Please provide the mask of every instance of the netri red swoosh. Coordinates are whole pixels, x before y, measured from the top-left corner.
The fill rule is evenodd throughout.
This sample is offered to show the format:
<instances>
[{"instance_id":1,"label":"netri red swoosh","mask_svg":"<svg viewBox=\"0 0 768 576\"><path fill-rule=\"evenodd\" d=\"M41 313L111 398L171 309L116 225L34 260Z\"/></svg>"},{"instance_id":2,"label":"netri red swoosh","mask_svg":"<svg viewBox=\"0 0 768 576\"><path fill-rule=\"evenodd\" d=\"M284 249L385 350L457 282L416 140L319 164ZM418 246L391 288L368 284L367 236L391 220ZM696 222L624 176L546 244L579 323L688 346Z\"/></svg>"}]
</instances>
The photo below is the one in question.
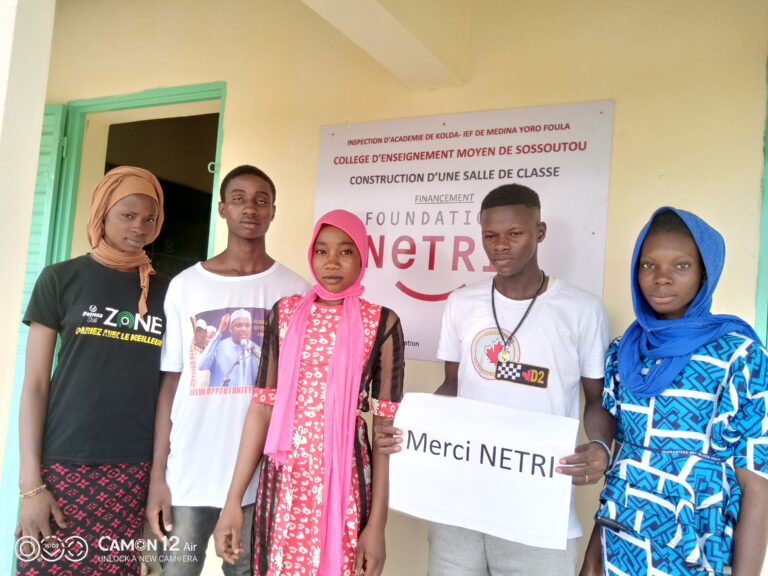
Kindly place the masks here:
<instances>
[{"instance_id":1,"label":"netri red swoosh","mask_svg":"<svg viewBox=\"0 0 768 576\"><path fill-rule=\"evenodd\" d=\"M395 285L395 286L405 294L413 298L418 300L434 302L439 301L446 300L453 290L444 293L436 294L425 294L414 290L408 287L398 280ZM457 289L465 286L465 284L461 284Z\"/></svg>"}]
</instances>

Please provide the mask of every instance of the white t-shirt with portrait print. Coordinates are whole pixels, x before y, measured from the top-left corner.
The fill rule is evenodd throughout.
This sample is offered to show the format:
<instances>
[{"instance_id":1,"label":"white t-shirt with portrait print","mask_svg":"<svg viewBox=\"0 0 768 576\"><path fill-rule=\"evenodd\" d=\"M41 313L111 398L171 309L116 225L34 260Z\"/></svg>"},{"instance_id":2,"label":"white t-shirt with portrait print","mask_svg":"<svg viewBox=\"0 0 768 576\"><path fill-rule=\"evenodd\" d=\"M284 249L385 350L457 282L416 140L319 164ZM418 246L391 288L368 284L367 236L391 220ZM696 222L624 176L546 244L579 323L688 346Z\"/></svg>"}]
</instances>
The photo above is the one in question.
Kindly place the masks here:
<instances>
[{"instance_id":1,"label":"white t-shirt with portrait print","mask_svg":"<svg viewBox=\"0 0 768 576\"><path fill-rule=\"evenodd\" d=\"M610 333L606 312L599 298L576 287L559 278L550 278L547 290L539 296L508 347L509 359L514 365L506 380L496 380L496 362L503 345L493 314L491 298L492 277L482 282L454 291L448 299L445 306L437 355L441 361L459 362L458 393L460 397L508 406L513 408L580 419L580 381L582 377L596 379L604 377L604 364ZM522 318L531 301L507 299L496 290L494 297L498 322L506 340ZM581 529L576 515L572 496L568 538L581 537Z\"/></svg>"},{"instance_id":2,"label":"white t-shirt with portrait print","mask_svg":"<svg viewBox=\"0 0 768 576\"><path fill-rule=\"evenodd\" d=\"M181 373L171 412L172 427L166 477L174 506L194 506L223 507L234 469L245 416L252 396L268 314L275 303L283 296L305 293L310 286L302 277L276 262L263 273L245 276L222 276L208 271L199 263L185 270L172 279L165 299L166 327L161 356L161 371ZM202 352L198 352L194 345L195 327L216 327ZM248 318L253 326L245 338L233 328L233 319ZM250 484L243 498L243 505L255 502L258 474ZM220 331L222 317L229 314L230 320L224 332Z\"/></svg>"}]
</instances>

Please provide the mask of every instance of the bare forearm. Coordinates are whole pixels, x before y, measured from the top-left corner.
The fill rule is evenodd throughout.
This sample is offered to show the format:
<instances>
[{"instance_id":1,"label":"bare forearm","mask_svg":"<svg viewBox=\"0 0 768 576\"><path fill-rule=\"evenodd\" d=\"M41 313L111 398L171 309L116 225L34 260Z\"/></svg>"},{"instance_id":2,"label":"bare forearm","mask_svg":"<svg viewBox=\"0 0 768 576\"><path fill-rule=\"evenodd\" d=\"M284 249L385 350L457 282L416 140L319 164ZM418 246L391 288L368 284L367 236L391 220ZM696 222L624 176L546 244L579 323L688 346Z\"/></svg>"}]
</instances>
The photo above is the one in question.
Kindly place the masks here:
<instances>
[{"instance_id":1,"label":"bare forearm","mask_svg":"<svg viewBox=\"0 0 768 576\"><path fill-rule=\"evenodd\" d=\"M444 381L435 392L435 394L457 397L458 395L458 378L459 362L445 362L444 367Z\"/></svg>"},{"instance_id":2,"label":"bare forearm","mask_svg":"<svg viewBox=\"0 0 768 576\"><path fill-rule=\"evenodd\" d=\"M768 537L768 481L754 473L744 469L736 468L737 474L742 491L741 507L738 520L734 530L732 576L757 576L761 573Z\"/></svg>"},{"instance_id":3,"label":"bare forearm","mask_svg":"<svg viewBox=\"0 0 768 576\"><path fill-rule=\"evenodd\" d=\"M382 454L377 450L373 450L372 457L372 498L371 511L368 520L368 525L378 526L383 529L386 525L388 513L389 479L389 454ZM374 427L381 424L385 419L379 416L374 416L373 421Z\"/></svg>"},{"instance_id":4,"label":"bare forearm","mask_svg":"<svg viewBox=\"0 0 768 576\"><path fill-rule=\"evenodd\" d=\"M248 410L244 424L238 452L237 460L227 497L228 503L240 503L254 475L262 456L272 412L272 406L258 403L251 403Z\"/></svg>"},{"instance_id":5,"label":"bare forearm","mask_svg":"<svg viewBox=\"0 0 768 576\"><path fill-rule=\"evenodd\" d=\"M583 422L585 431L589 440L601 440L610 446L613 440L615 431L615 419L609 412L604 409L600 403L592 402L587 402L585 406Z\"/></svg>"},{"instance_id":6,"label":"bare forearm","mask_svg":"<svg viewBox=\"0 0 768 576\"><path fill-rule=\"evenodd\" d=\"M454 397L457 396L457 386L453 383L445 381L436 389L435 394L439 395L452 396Z\"/></svg>"},{"instance_id":7,"label":"bare forearm","mask_svg":"<svg viewBox=\"0 0 768 576\"><path fill-rule=\"evenodd\" d=\"M590 378L582 377L581 382L584 394L585 403L584 408L583 422L585 431L589 440L600 440L610 446L614 438L615 426L615 420L611 414L603 408L602 404L603 378Z\"/></svg>"},{"instance_id":8,"label":"bare forearm","mask_svg":"<svg viewBox=\"0 0 768 576\"><path fill-rule=\"evenodd\" d=\"M156 410L153 455L152 474L153 478L160 478L164 479L168 456L170 451L170 436L172 427L171 412L181 373L167 372L162 375Z\"/></svg>"},{"instance_id":9,"label":"bare forearm","mask_svg":"<svg viewBox=\"0 0 768 576\"><path fill-rule=\"evenodd\" d=\"M592 531L585 553L585 555L582 567L582 573L588 574L595 573L600 573L602 566L602 558L601 549L600 530L599 525L595 524Z\"/></svg>"},{"instance_id":10,"label":"bare forearm","mask_svg":"<svg viewBox=\"0 0 768 576\"><path fill-rule=\"evenodd\" d=\"M39 486L42 482L40 469L44 426L47 414L48 392L48 386L29 385L25 383L22 392L20 403L20 418L19 422L20 442L20 464L19 485L20 491L24 492Z\"/></svg>"},{"instance_id":11,"label":"bare forearm","mask_svg":"<svg viewBox=\"0 0 768 576\"><path fill-rule=\"evenodd\" d=\"M25 373L20 404L19 426L20 438L20 466L19 483L21 491L28 491L42 484L40 468L43 439L50 389L51 370L57 335L55 330L34 322L30 326L27 341L27 349L25 361Z\"/></svg>"}]
</instances>

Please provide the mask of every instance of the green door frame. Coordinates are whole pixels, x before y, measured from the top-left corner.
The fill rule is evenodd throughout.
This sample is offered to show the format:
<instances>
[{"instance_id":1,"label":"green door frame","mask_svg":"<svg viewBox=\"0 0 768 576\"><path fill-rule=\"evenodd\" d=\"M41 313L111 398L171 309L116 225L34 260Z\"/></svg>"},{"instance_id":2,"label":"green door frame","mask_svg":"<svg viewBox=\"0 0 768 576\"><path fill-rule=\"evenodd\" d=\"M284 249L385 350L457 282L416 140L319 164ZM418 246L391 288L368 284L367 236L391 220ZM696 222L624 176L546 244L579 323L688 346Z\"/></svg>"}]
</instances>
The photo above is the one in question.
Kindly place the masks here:
<instances>
[{"instance_id":1,"label":"green door frame","mask_svg":"<svg viewBox=\"0 0 768 576\"><path fill-rule=\"evenodd\" d=\"M760 242L756 293L755 324L756 331L761 337L764 343L768 341L768 105L767 108L766 125L764 133L764 158L760 223Z\"/></svg>"},{"instance_id":2,"label":"green door frame","mask_svg":"<svg viewBox=\"0 0 768 576\"><path fill-rule=\"evenodd\" d=\"M222 81L188 86L153 89L126 95L72 101L67 105L68 117L66 129L65 152L62 166L61 185L55 212L54 231L51 246L52 262L58 262L70 258L72 232L80 170L81 153L86 125L87 115L91 113L104 112L216 100L220 100L219 120L216 149L211 217L208 242L208 253L212 255L217 219L217 190L220 173L220 159L223 136L223 123L226 93L226 84Z\"/></svg>"}]
</instances>

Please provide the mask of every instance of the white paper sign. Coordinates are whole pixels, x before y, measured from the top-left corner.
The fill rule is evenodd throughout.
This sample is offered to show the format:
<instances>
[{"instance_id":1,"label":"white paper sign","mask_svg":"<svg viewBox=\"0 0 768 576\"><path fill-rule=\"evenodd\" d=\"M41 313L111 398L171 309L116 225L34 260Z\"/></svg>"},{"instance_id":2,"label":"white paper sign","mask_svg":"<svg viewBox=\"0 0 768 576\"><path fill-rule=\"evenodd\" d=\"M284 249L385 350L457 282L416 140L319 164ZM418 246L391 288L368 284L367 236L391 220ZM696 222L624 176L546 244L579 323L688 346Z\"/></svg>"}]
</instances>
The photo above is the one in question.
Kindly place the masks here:
<instances>
[{"instance_id":1,"label":"white paper sign","mask_svg":"<svg viewBox=\"0 0 768 576\"><path fill-rule=\"evenodd\" d=\"M482 199L490 190L504 184L517 183L533 188L542 200L542 217L548 224L547 237L539 249L539 262L548 275L559 276L596 295L602 295L613 104L598 102L502 110L328 126L321 128L315 209L316 218L330 210L344 208L357 214L366 224L369 236L369 256L365 298L394 309L403 321L407 357L434 361L444 301L455 288L481 281L493 272L482 246L478 215Z\"/></svg>"},{"instance_id":2,"label":"white paper sign","mask_svg":"<svg viewBox=\"0 0 768 576\"><path fill-rule=\"evenodd\" d=\"M574 452L579 420L546 414L523 411L467 399L412 393L406 394L398 409L395 425L404 431L402 451L390 457L390 508L431 521L472 529L501 538L533 546L564 550L566 546L571 494L571 477L554 472L560 458Z\"/></svg>"}]
</instances>

